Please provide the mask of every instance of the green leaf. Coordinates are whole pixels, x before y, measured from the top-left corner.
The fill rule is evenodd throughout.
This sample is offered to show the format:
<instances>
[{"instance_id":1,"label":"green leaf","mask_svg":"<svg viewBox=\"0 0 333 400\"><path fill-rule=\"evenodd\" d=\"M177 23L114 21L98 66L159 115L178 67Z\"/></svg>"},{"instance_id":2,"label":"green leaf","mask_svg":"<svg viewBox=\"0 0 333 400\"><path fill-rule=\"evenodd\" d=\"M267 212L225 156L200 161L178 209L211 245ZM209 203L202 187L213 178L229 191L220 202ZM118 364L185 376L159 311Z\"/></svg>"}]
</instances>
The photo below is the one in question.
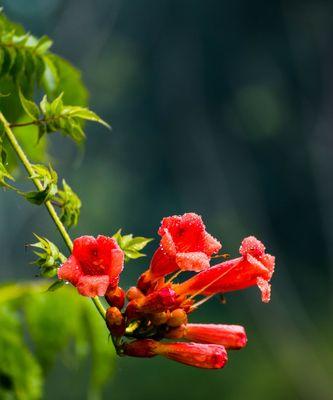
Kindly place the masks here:
<instances>
[{"instance_id":1,"label":"green leaf","mask_svg":"<svg viewBox=\"0 0 333 400\"><path fill-rule=\"evenodd\" d=\"M83 130L83 121L89 120L103 124L103 125L108 127L110 126L96 114L90 110L86 108L78 106L63 105L63 93L61 93L54 101L50 103L47 96L45 95L40 103L40 108L42 112L42 118L39 122L42 127L39 132L41 138L45 133L50 133L60 131L61 133L70 137L77 143L81 143L85 139L85 134Z\"/></svg>"},{"instance_id":2,"label":"green leaf","mask_svg":"<svg viewBox=\"0 0 333 400\"><path fill-rule=\"evenodd\" d=\"M44 72L42 78L42 84L47 94L52 95L56 90L59 84L59 80L58 71L52 60L49 56L44 55L43 57L44 65Z\"/></svg>"},{"instance_id":3,"label":"green leaf","mask_svg":"<svg viewBox=\"0 0 333 400\"><path fill-rule=\"evenodd\" d=\"M51 164L47 167L43 165L31 165L35 173L29 179L37 179L41 181L43 188L42 190L36 191L24 192L18 191L18 193L25 197L28 201L36 205L40 205L53 198L57 194L58 190L57 183L58 177L56 172L52 169Z\"/></svg>"},{"instance_id":4,"label":"green leaf","mask_svg":"<svg viewBox=\"0 0 333 400\"><path fill-rule=\"evenodd\" d=\"M97 122L101 124L110 129L110 125L103 120L95 113L87 108L76 106L66 106L65 108L64 106L62 113L63 115L67 115L72 117L76 117L82 119Z\"/></svg>"},{"instance_id":5,"label":"green leaf","mask_svg":"<svg viewBox=\"0 0 333 400\"><path fill-rule=\"evenodd\" d=\"M82 106L86 106L88 98L88 92L82 80L81 72L70 63L66 60L58 56L53 54L49 54L48 56L55 66L57 70L59 79L58 85L54 94L52 95L57 96L62 92L64 93L63 100L65 104L77 105Z\"/></svg>"},{"instance_id":6,"label":"green leaf","mask_svg":"<svg viewBox=\"0 0 333 400\"><path fill-rule=\"evenodd\" d=\"M25 313L29 331L37 357L44 369L48 368L54 362L56 355L67 346L70 339L75 337L77 326L77 320L79 316L80 296L74 296L72 291L68 290L53 292L46 292L42 294L38 294L27 297L24 306ZM66 310L65 316L63 311Z\"/></svg>"},{"instance_id":7,"label":"green leaf","mask_svg":"<svg viewBox=\"0 0 333 400\"><path fill-rule=\"evenodd\" d=\"M0 286L0 376L10 383L11 389L2 394L5 389L0 384L0 399L36 400L41 398L41 367L36 363L36 358L43 367L43 371L47 372L57 358L65 359L67 368L73 367L90 353L92 362L89 393L87 398L96 400L100 398L102 386L113 376L115 353L114 348L108 336L109 334L104 321L96 311L92 303L86 298L78 295L76 290L67 285L60 291L50 292L45 292L47 286L44 282L37 283L26 282ZM23 315L26 326L25 335L23 335L17 312ZM35 357L28 351L24 343L26 337L32 347ZM10 305L11 309L7 316L3 317L1 310ZM2 345L4 335L6 339L3 349ZM67 394L63 393L61 398L65 398ZM20 346L15 346L17 341ZM17 311L13 311L14 306ZM13 397L3 397L9 395Z\"/></svg>"},{"instance_id":8,"label":"green leaf","mask_svg":"<svg viewBox=\"0 0 333 400\"><path fill-rule=\"evenodd\" d=\"M44 203L52 197L52 196L57 192L53 190L51 193L49 187L48 187L41 191L19 192L26 198L26 200L33 204L38 205L40 205Z\"/></svg>"},{"instance_id":9,"label":"green leaf","mask_svg":"<svg viewBox=\"0 0 333 400\"><path fill-rule=\"evenodd\" d=\"M143 249L147 244L153 240L152 238L139 237L135 237L131 240L130 244L132 249L135 250L139 251Z\"/></svg>"},{"instance_id":10,"label":"green leaf","mask_svg":"<svg viewBox=\"0 0 333 400\"><path fill-rule=\"evenodd\" d=\"M42 376L41 369L37 362L23 341L23 334L17 313L12 310L7 306L0 306L0 370L0 399L33 400L39 400L42 396Z\"/></svg>"},{"instance_id":11,"label":"green leaf","mask_svg":"<svg viewBox=\"0 0 333 400\"><path fill-rule=\"evenodd\" d=\"M13 186L7 183L6 179L10 179L10 180L14 181L14 179L9 173L2 162L0 162L0 185L9 189L15 189Z\"/></svg>"},{"instance_id":12,"label":"green leaf","mask_svg":"<svg viewBox=\"0 0 333 400\"><path fill-rule=\"evenodd\" d=\"M147 244L153 240L153 239L142 237L133 237L133 234L123 235L121 233L121 228L112 236L117 242L120 247L125 253L125 260L136 259L146 255L140 252Z\"/></svg>"},{"instance_id":13,"label":"green leaf","mask_svg":"<svg viewBox=\"0 0 333 400\"><path fill-rule=\"evenodd\" d=\"M77 225L79 219L81 208L81 200L68 184L63 180L62 184L63 186L63 190L58 190L57 196L53 198L55 204L61 207L60 219L64 224L67 228L70 228Z\"/></svg>"},{"instance_id":14,"label":"green leaf","mask_svg":"<svg viewBox=\"0 0 333 400\"><path fill-rule=\"evenodd\" d=\"M38 41L35 47L35 50L36 54L43 54L52 46L53 42L48 36L44 35Z\"/></svg>"},{"instance_id":15,"label":"green leaf","mask_svg":"<svg viewBox=\"0 0 333 400\"><path fill-rule=\"evenodd\" d=\"M90 344L92 360L90 387L88 398L94 400L101 399L101 390L103 386L110 378L114 369L114 365L115 351L112 342L110 341L108 332L105 328L105 322L100 317L92 305L93 304L85 303L85 316L88 333L88 339Z\"/></svg>"},{"instance_id":16,"label":"green leaf","mask_svg":"<svg viewBox=\"0 0 333 400\"><path fill-rule=\"evenodd\" d=\"M19 91L19 95L22 106L25 112L34 120L38 120L40 114L40 110L38 106L33 102L25 98L20 89Z\"/></svg>"},{"instance_id":17,"label":"green leaf","mask_svg":"<svg viewBox=\"0 0 333 400\"><path fill-rule=\"evenodd\" d=\"M38 258L33 263L38 266L40 271L40 275L47 278L54 277L57 273L57 271L61 264L65 262L66 258L60 251L57 246L46 238L34 234L38 241L38 242L29 245L32 247L38 249L38 251L33 251Z\"/></svg>"},{"instance_id":18,"label":"green leaf","mask_svg":"<svg viewBox=\"0 0 333 400\"><path fill-rule=\"evenodd\" d=\"M64 280L58 280L56 281L50 285L48 289L47 290L47 291L52 292L53 292L63 287L66 283Z\"/></svg>"}]
</instances>

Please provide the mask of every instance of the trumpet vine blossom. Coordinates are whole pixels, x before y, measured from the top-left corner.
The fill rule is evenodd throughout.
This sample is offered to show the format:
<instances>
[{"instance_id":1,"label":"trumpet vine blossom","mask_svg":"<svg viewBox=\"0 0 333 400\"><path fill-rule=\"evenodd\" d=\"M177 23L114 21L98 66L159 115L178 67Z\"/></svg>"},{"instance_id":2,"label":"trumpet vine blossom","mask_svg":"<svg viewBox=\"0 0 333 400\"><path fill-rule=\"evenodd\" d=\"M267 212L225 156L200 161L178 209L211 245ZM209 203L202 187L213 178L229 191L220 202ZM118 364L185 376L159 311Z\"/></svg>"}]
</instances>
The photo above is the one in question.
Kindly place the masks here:
<instances>
[{"instance_id":1,"label":"trumpet vine blossom","mask_svg":"<svg viewBox=\"0 0 333 400\"><path fill-rule=\"evenodd\" d=\"M106 324L113 338L118 354L136 357L150 358L159 355L184 364L205 369L220 369L228 362L227 350L241 349L247 344L246 329L238 325L188 323L189 315L213 295L223 294L257 285L261 291L263 303L270 300L270 281L274 271L275 257L266 253L264 244L253 236L249 236L242 241L239 251L240 256L211 266L212 257L218 253L222 247L220 242L207 232L201 217L193 212L182 215L164 218L158 231L161 239L147 270L140 276L136 285L131 287L125 292L119 285L119 280L123 267L125 255L114 238L83 236L75 240L72 254L58 270L58 277L72 283L82 295L90 297L104 296L109 305L106 314ZM174 283L175 277L184 271L191 271L194 275L180 283ZM125 241L122 237L121 243L131 243L132 251L139 249L138 240L129 235Z\"/></svg>"}]
</instances>

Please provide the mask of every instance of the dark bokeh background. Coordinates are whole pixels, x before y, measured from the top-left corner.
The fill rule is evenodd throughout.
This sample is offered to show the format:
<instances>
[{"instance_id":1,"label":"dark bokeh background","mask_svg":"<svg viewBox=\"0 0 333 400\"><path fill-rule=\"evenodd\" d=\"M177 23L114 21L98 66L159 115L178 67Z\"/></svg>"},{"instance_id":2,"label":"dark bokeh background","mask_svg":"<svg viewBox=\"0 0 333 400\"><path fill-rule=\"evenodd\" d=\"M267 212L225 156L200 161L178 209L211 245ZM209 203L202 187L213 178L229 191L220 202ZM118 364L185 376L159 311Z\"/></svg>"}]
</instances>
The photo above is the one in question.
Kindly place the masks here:
<instances>
[{"instance_id":1,"label":"dark bokeh background","mask_svg":"<svg viewBox=\"0 0 333 400\"><path fill-rule=\"evenodd\" d=\"M333 191L332 178L333 156L332 114L333 110L333 2L317 0L298 1L146 0L8 0L2 2L8 15L37 35L46 33L55 40L54 50L79 66L91 94L90 106L113 125L112 134L90 124L85 154L78 152L72 144L55 137L50 152L59 171L81 196L84 206L79 227L75 233L112 233L120 227L137 235L155 236L162 216L194 211L203 215L209 231L222 240L226 252L236 255L241 238L252 233L266 242L269 251L278 257L271 304L262 304L256 289L230 294L226 306L212 300L197 313L194 320L245 324L249 338L248 348L230 355L230 362L223 371L201 371L156 358L151 360L119 359L114 376L105 390L105 399L181 398L186 399L218 398L229 399L333 399L332 267L333 263ZM44 214L10 193L0 196L1 281L31 278L34 272L28 265L31 255L24 252L23 244L31 241L31 230L58 240L56 233ZM51 373L46 386L45 399L83 399L86 388L86 365L76 372L68 371L60 362ZM127 287L144 268L144 262L129 263L122 282Z\"/></svg>"}]
</instances>

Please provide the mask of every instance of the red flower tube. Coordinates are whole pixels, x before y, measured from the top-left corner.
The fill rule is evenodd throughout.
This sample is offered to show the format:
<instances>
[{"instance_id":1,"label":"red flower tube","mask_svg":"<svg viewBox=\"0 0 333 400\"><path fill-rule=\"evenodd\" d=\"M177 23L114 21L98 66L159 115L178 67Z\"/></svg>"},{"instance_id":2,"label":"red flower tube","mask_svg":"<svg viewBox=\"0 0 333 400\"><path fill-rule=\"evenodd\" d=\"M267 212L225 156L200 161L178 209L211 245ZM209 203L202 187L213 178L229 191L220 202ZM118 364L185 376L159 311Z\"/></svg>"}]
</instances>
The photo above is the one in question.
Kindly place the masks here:
<instances>
[{"instance_id":1,"label":"red flower tube","mask_svg":"<svg viewBox=\"0 0 333 400\"><path fill-rule=\"evenodd\" d=\"M148 295L133 300L128 303L126 313L128 317L133 317L137 314L144 313L157 313L165 311L175 306L176 304L177 296L176 292L172 289L168 287L161 288L163 289L155 291Z\"/></svg>"},{"instance_id":2,"label":"red flower tube","mask_svg":"<svg viewBox=\"0 0 333 400\"><path fill-rule=\"evenodd\" d=\"M243 289L257 284L262 293L262 301L267 302L270 300L270 287L269 282L274 271L275 257L265 253L265 248L263 244L253 236L244 239L240 247L240 251L241 257L224 262L199 273L183 283L178 285L174 285L174 288L178 294L205 295L209 295Z\"/></svg>"},{"instance_id":3,"label":"red flower tube","mask_svg":"<svg viewBox=\"0 0 333 400\"><path fill-rule=\"evenodd\" d=\"M171 273L179 269L193 271L200 271L208 268L211 255L219 251L221 247L221 243L214 238L207 232L204 224L200 216L194 213L187 213L181 216L172 216L163 219L160 227L158 233L161 237L160 244L152 259L149 271L150 275L155 279Z\"/></svg>"},{"instance_id":4,"label":"red flower tube","mask_svg":"<svg viewBox=\"0 0 333 400\"><path fill-rule=\"evenodd\" d=\"M158 355L160 355L175 361L191 366L207 369L220 369L226 364L228 357L225 349L223 346L211 344L204 344L180 342L171 343L165 342L159 342L149 339L145 339L143 340L139 340L129 343L124 346L124 353L127 355L137 357L152 357Z\"/></svg>"},{"instance_id":5,"label":"red flower tube","mask_svg":"<svg viewBox=\"0 0 333 400\"><path fill-rule=\"evenodd\" d=\"M118 283L120 274L123 268L124 260L124 254L114 239L100 235L96 238L89 236L83 236L74 240L74 245L72 254L58 270L58 275L59 279L66 280L76 286L80 294L89 297L104 296L108 289L116 287Z\"/></svg>"},{"instance_id":6,"label":"red flower tube","mask_svg":"<svg viewBox=\"0 0 333 400\"><path fill-rule=\"evenodd\" d=\"M236 325L210 324L186 324L182 338L192 341L202 343L210 343L224 346L227 349L239 349L245 347L247 340L245 330L242 326Z\"/></svg>"}]
</instances>

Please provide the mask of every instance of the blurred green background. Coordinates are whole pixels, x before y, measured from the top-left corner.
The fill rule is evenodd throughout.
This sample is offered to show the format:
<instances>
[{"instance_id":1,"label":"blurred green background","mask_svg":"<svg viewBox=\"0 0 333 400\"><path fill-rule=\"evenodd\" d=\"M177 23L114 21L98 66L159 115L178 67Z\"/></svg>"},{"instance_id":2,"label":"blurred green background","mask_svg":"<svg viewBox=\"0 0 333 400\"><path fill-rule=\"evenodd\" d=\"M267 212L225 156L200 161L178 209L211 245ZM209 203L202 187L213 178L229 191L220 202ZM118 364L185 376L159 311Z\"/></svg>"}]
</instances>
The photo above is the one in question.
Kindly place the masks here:
<instances>
[{"instance_id":1,"label":"blurred green background","mask_svg":"<svg viewBox=\"0 0 333 400\"><path fill-rule=\"evenodd\" d=\"M54 136L49 151L59 172L79 194L83 202L82 217L74 235L103 233L110 234L119 228L136 235L155 236L161 217L193 210L202 215L210 232L222 240L226 252L236 255L240 240L251 233L264 241L269 251L277 257L271 304L261 304L257 288L228 295L226 306L212 300L192 317L192 321L235 323L246 326L249 340L247 348L230 354L229 365L222 371L202 371L159 358L145 360L124 358L118 359L113 376L104 391L104 399L201 399L205 398L238 399L333 399L333 330L332 326L333 244L333 188L332 179L333 157L333 2L317 0L301 1L191 0L108 0L7 0L2 2L8 16L36 35L48 34L55 42L54 51L68 59L83 71L83 78L91 93L90 107L113 125L111 134L102 128L89 125L86 149L81 153L67 140ZM24 244L32 241L31 230L60 243L59 239L45 213L9 192L0 196L0 282L31 279L36 271L28 265L32 255L24 250ZM84 399L86 390L87 365L72 371L59 360L46 381L45 399ZM144 269L146 260L128 263L121 285L128 287ZM149 246L149 255L155 249L156 241Z\"/></svg>"}]
</instances>

